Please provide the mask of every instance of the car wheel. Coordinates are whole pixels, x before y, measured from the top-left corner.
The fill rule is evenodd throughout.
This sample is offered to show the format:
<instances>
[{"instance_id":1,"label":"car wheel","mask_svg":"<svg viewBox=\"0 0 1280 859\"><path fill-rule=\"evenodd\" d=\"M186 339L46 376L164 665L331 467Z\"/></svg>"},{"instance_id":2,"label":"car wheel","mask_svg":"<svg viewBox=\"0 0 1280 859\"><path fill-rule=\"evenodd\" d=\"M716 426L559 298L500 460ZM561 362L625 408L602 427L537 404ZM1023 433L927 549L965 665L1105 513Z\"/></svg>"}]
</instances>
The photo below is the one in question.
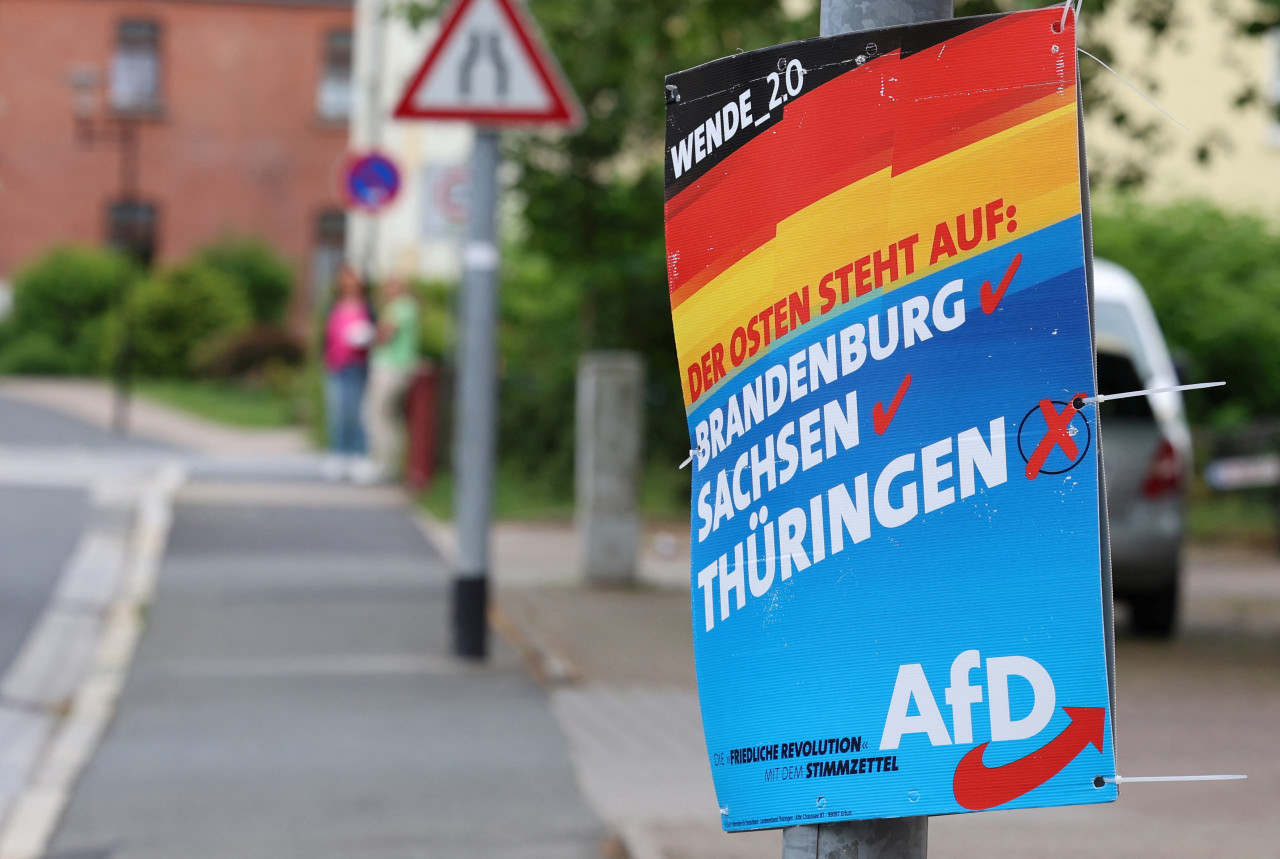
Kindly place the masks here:
<instances>
[{"instance_id":1,"label":"car wheel","mask_svg":"<svg viewBox=\"0 0 1280 859\"><path fill-rule=\"evenodd\" d=\"M1132 631L1139 636L1154 638L1171 638L1176 630L1178 602L1178 589L1176 579L1169 584L1156 591L1134 595L1129 599Z\"/></svg>"}]
</instances>

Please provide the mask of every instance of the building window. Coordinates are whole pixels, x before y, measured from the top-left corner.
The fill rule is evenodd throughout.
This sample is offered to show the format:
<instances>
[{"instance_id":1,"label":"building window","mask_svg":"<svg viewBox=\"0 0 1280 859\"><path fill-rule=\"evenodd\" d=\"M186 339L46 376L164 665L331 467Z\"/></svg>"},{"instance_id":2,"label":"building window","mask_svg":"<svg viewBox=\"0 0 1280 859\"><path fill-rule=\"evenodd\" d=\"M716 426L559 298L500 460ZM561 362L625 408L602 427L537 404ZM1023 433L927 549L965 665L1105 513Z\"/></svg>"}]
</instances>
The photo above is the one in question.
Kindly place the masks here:
<instances>
[{"instance_id":1,"label":"building window","mask_svg":"<svg viewBox=\"0 0 1280 859\"><path fill-rule=\"evenodd\" d=\"M317 112L320 118L327 121L347 121L350 112L352 91L352 32L347 30L329 32L326 36L323 67L316 98Z\"/></svg>"},{"instance_id":2,"label":"building window","mask_svg":"<svg viewBox=\"0 0 1280 859\"><path fill-rule=\"evenodd\" d=\"M160 77L160 28L156 22L148 20L127 19L120 22L117 33L117 40L111 66L110 99L112 108L119 112L157 112L161 106Z\"/></svg>"},{"instance_id":3,"label":"building window","mask_svg":"<svg viewBox=\"0 0 1280 859\"><path fill-rule=\"evenodd\" d=\"M157 244L157 211L153 205L132 201L121 201L111 205L108 210L108 243L111 247L121 251L145 266L150 266L155 256Z\"/></svg>"},{"instance_id":4,"label":"building window","mask_svg":"<svg viewBox=\"0 0 1280 859\"><path fill-rule=\"evenodd\" d=\"M324 307L329 298L334 280L345 256L346 230L346 214L340 210L329 210L321 213L316 219L316 235L311 268L312 278L312 307L317 308Z\"/></svg>"}]
</instances>

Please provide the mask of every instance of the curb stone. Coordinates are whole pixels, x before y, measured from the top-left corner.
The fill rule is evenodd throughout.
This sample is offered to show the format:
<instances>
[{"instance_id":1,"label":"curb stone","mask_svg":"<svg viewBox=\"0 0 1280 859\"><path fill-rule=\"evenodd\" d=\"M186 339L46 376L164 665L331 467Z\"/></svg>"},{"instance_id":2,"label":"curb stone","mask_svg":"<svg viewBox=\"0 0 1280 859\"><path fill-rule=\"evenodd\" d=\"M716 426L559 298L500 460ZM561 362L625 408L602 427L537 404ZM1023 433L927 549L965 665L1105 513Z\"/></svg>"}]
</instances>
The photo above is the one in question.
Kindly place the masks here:
<instances>
[{"instance_id":1,"label":"curb stone","mask_svg":"<svg viewBox=\"0 0 1280 859\"><path fill-rule=\"evenodd\" d=\"M172 465L162 468L143 488L136 504L136 519L126 547L123 575L108 606L88 665L76 669L83 673L62 714L51 727L51 733L0 829L0 859L37 859L42 856L68 802L76 780L93 755L115 711L143 626L143 611L153 596L159 566L172 518L171 499L186 478L180 466Z\"/></svg>"}]
</instances>

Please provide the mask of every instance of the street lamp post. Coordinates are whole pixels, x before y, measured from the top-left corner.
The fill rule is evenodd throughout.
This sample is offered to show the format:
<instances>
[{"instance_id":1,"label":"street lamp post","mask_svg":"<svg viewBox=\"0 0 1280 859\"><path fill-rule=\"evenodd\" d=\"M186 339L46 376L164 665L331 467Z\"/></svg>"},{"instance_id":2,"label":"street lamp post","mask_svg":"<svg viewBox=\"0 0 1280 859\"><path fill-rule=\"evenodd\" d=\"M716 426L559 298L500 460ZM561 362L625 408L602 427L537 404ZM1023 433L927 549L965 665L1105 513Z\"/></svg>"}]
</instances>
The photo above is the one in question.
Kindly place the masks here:
<instances>
[{"instance_id":1,"label":"street lamp post","mask_svg":"<svg viewBox=\"0 0 1280 859\"><path fill-rule=\"evenodd\" d=\"M83 146L115 145L119 152L118 193L120 204L131 209L139 204L139 173L138 118L128 112L114 111L104 116L98 116L99 73L92 69L79 69L72 72L71 82L74 92L73 110L76 140ZM112 430L119 435L127 435L133 359L133 337L128 298L129 288L127 284L118 297L118 310L120 322L120 339L112 369L115 385L112 414ZM150 261L134 255L138 262L147 265Z\"/></svg>"}]
</instances>

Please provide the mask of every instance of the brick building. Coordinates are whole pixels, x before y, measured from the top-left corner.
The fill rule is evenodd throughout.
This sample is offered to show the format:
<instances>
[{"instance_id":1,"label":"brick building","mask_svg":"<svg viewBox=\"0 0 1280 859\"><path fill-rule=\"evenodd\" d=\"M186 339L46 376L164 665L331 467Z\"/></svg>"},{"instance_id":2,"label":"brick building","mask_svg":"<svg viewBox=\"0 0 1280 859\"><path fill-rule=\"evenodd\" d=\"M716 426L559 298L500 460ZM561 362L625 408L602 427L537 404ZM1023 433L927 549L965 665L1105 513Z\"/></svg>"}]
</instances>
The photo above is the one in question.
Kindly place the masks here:
<instances>
[{"instance_id":1,"label":"brick building","mask_svg":"<svg viewBox=\"0 0 1280 859\"><path fill-rule=\"evenodd\" d=\"M293 262L300 287L324 282L342 251L345 221L337 179L346 153L351 86L352 0L0 0L0 282L52 245L63 242L114 243L161 264L185 258L195 248L228 233L262 238ZM313 289L302 288L294 308L304 314L313 303Z\"/></svg>"}]
</instances>

